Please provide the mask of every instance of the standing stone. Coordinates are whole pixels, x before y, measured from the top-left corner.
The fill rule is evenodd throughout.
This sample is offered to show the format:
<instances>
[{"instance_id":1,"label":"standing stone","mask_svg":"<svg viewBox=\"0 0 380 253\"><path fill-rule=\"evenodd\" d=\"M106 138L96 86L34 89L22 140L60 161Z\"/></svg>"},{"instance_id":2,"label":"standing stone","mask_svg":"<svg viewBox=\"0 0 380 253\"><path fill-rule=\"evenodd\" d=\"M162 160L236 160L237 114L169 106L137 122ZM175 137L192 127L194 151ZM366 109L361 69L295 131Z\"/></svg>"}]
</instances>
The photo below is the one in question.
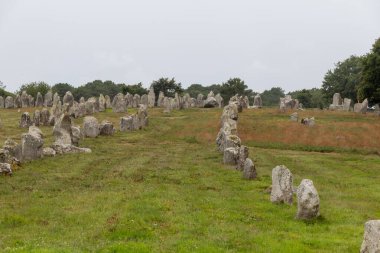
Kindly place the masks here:
<instances>
[{"instance_id":1,"label":"standing stone","mask_svg":"<svg viewBox=\"0 0 380 253\"><path fill-rule=\"evenodd\" d=\"M380 251L380 220L371 220L365 223L365 225L364 238L361 246L360 253L379 253Z\"/></svg>"},{"instance_id":2,"label":"standing stone","mask_svg":"<svg viewBox=\"0 0 380 253\"><path fill-rule=\"evenodd\" d=\"M365 99L361 104L360 113L365 114L367 112L368 106L368 99Z\"/></svg>"},{"instance_id":3,"label":"standing stone","mask_svg":"<svg viewBox=\"0 0 380 253\"><path fill-rule=\"evenodd\" d=\"M35 126L40 126L41 122L41 114L39 110L35 110L34 114L33 115L33 122Z\"/></svg>"},{"instance_id":4,"label":"standing stone","mask_svg":"<svg viewBox=\"0 0 380 253\"><path fill-rule=\"evenodd\" d=\"M59 93L55 93L53 97L53 100L50 114L51 120L49 121L54 122L55 119L59 118L62 114L62 106L60 98L58 94Z\"/></svg>"},{"instance_id":5,"label":"standing stone","mask_svg":"<svg viewBox=\"0 0 380 253\"><path fill-rule=\"evenodd\" d=\"M133 127L133 120L132 116L127 116L125 117L121 117L120 120L120 131L130 131L134 130Z\"/></svg>"},{"instance_id":6,"label":"standing stone","mask_svg":"<svg viewBox=\"0 0 380 253\"><path fill-rule=\"evenodd\" d=\"M106 109L112 108L110 96L109 95L105 95L105 101Z\"/></svg>"},{"instance_id":7,"label":"standing stone","mask_svg":"<svg viewBox=\"0 0 380 253\"><path fill-rule=\"evenodd\" d=\"M98 121L95 117L91 116L86 116L83 121L83 126L84 136L87 137L91 137L93 138L98 136L99 134L99 125Z\"/></svg>"},{"instance_id":8,"label":"standing stone","mask_svg":"<svg viewBox=\"0 0 380 253\"><path fill-rule=\"evenodd\" d=\"M205 102L204 104L204 108L211 108L218 107L218 104L215 98L213 97L208 97Z\"/></svg>"},{"instance_id":9,"label":"standing stone","mask_svg":"<svg viewBox=\"0 0 380 253\"><path fill-rule=\"evenodd\" d=\"M133 101L132 106L133 108L137 108L140 103L140 96L137 94L136 93L133 97Z\"/></svg>"},{"instance_id":10,"label":"standing stone","mask_svg":"<svg viewBox=\"0 0 380 253\"><path fill-rule=\"evenodd\" d=\"M260 95L258 93L256 96L255 94L253 105L254 108L262 108L262 100Z\"/></svg>"},{"instance_id":11,"label":"standing stone","mask_svg":"<svg viewBox=\"0 0 380 253\"><path fill-rule=\"evenodd\" d=\"M244 163L243 174L243 179L246 179L251 180L256 178L257 176L257 174L256 169L254 164L250 158L247 158Z\"/></svg>"},{"instance_id":12,"label":"standing stone","mask_svg":"<svg viewBox=\"0 0 380 253\"><path fill-rule=\"evenodd\" d=\"M114 98L112 104L113 113L114 112L118 113L122 112L125 112L126 110L126 103L124 97L122 93L118 93Z\"/></svg>"},{"instance_id":13,"label":"standing stone","mask_svg":"<svg viewBox=\"0 0 380 253\"><path fill-rule=\"evenodd\" d=\"M342 104L342 99L340 93L335 93L333 96L333 104L334 106L338 106Z\"/></svg>"},{"instance_id":14,"label":"standing stone","mask_svg":"<svg viewBox=\"0 0 380 253\"><path fill-rule=\"evenodd\" d=\"M71 141L74 146L78 146L79 144L80 139L84 138L83 137L82 133L79 126L71 126L71 133L72 131Z\"/></svg>"},{"instance_id":15,"label":"standing stone","mask_svg":"<svg viewBox=\"0 0 380 253\"><path fill-rule=\"evenodd\" d=\"M8 175L12 175L11 165L7 163L0 163L0 174Z\"/></svg>"},{"instance_id":16,"label":"standing stone","mask_svg":"<svg viewBox=\"0 0 380 253\"><path fill-rule=\"evenodd\" d=\"M4 108L5 106L5 102L3 97L1 95L0 98L0 109Z\"/></svg>"},{"instance_id":17,"label":"standing stone","mask_svg":"<svg viewBox=\"0 0 380 253\"><path fill-rule=\"evenodd\" d=\"M249 107L249 101L248 96L244 96L243 100L242 98L243 102L243 108L246 109Z\"/></svg>"},{"instance_id":18,"label":"standing stone","mask_svg":"<svg viewBox=\"0 0 380 253\"><path fill-rule=\"evenodd\" d=\"M200 108L204 106L204 98L203 100L204 95L202 94L198 94L196 102L198 108L199 106Z\"/></svg>"},{"instance_id":19,"label":"standing stone","mask_svg":"<svg viewBox=\"0 0 380 253\"><path fill-rule=\"evenodd\" d=\"M43 153L43 143L44 143L42 138L43 136L41 131L36 127L30 127L29 132L27 133L22 134L21 139L21 143L22 161L29 161L37 159L42 157Z\"/></svg>"},{"instance_id":20,"label":"standing stone","mask_svg":"<svg viewBox=\"0 0 380 253\"><path fill-rule=\"evenodd\" d=\"M139 129L146 127L148 124L148 120L147 107L144 105L140 105L138 110L137 115L139 122Z\"/></svg>"},{"instance_id":21,"label":"standing stone","mask_svg":"<svg viewBox=\"0 0 380 253\"><path fill-rule=\"evenodd\" d=\"M244 165L249 154L249 151L247 146L241 145L239 149L238 159L237 166L237 170L243 171L242 170L244 169ZM240 145L240 144L241 143L237 144ZM240 141L240 138L239 139Z\"/></svg>"},{"instance_id":22,"label":"standing stone","mask_svg":"<svg viewBox=\"0 0 380 253\"><path fill-rule=\"evenodd\" d=\"M67 114L63 114L58 118L56 119L53 130L53 135L55 140L54 144L59 145L70 145L73 143L72 140L73 136L72 129L72 122L70 116Z\"/></svg>"},{"instance_id":23,"label":"standing stone","mask_svg":"<svg viewBox=\"0 0 380 253\"><path fill-rule=\"evenodd\" d=\"M43 101L43 97L40 92L38 92L36 98L35 106L38 107L42 107L44 103Z\"/></svg>"},{"instance_id":24,"label":"standing stone","mask_svg":"<svg viewBox=\"0 0 380 253\"><path fill-rule=\"evenodd\" d=\"M28 96L28 101L29 107L34 107L35 105L35 101L33 96L29 95Z\"/></svg>"},{"instance_id":25,"label":"standing stone","mask_svg":"<svg viewBox=\"0 0 380 253\"><path fill-rule=\"evenodd\" d=\"M148 106L148 95L147 94L143 94L141 97L140 101L140 105L141 104Z\"/></svg>"},{"instance_id":26,"label":"standing stone","mask_svg":"<svg viewBox=\"0 0 380 253\"><path fill-rule=\"evenodd\" d=\"M68 104L70 108L72 105L73 107L74 99L74 98L71 92L69 91L67 91L64 96L63 99L63 104Z\"/></svg>"},{"instance_id":27,"label":"standing stone","mask_svg":"<svg viewBox=\"0 0 380 253\"><path fill-rule=\"evenodd\" d=\"M163 105L165 109L164 108L164 113L170 113L172 111L172 107L171 98L165 97L164 96Z\"/></svg>"},{"instance_id":28,"label":"standing stone","mask_svg":"<svg viewBox=\"0 0 380 253\"><path fill-rule=\"evenodd\" d=\"M85 115L92 115L95 111L95 107L93 101L89 100L84 103L85 110L84 116ZM83 103L79 103L82 104L83 104Z\"/></svg>"},{"instance_id":29,"label":"standing stone","mask_svg":"<svg viewBox=\"0 0 380 253\"><path fill-rule=\"evenodd\" d=\"M86 101L84 97L82 96L79 101L79 103L85 103Z\"/></svg>"},{"instance_id":30,"label":"standing stone","mask_svg":"<svg viewBox=\"0 0 380 253\"><path fill-rule=\"evenodd\" d=\"M27 91L22 91L21 98L21 107L24 108L29 107L29 98L27 93L25 92Z\"/></svg>"},{"instance_id":31,"label":"standing stone","mask_svg":"<svg viewBox=\"0 0 380 253\"><path fill-rule=\"evenodd\" d=\"M98 102L99 100L99 111L101 112L105 111L106 107L106 100L104 96L102 95L104 94L100 94L99 98Z\"/></svg>"},{"instance_id":32,"label":"standing stone","mask_svg":"<svg viewBox=\"0 0 380 253\"><path fill-rule=\"evenodd\" d=\"M224 151L223 162L224 164L235 165L237 164L238 154L238 150L235 148L226 148Z\"/></svg>"},{"instance_id":33,"label":"standing stone","mask_svg":"<svg viewBox=\"0 0 380 253\"><path fill-rule=\"evenodd\" d=\"M47 92L44 97L44 106L47 107L51 107L53 104L53 95L51 90Z\"/></svg>"},{"instance_id":34,"label":"standing stone","mask_svg":"<svg viewBox=\"0 0 380 253\"><path fill-rule=\"evenodd\" d=\"M314 186L312 181L308 179L303 179L300 185L297 190L297 208L298 206L297 217L299 219L311 219L316 217L319 216L319 210L320 202L318 193Z\"/></svg>"},{"instance_id":35,"label":"standing stone","mask_svg":"<svg viewBox=\"0 0 380 253\"><path fill-rule=\"evenodd\" d=\"M14 105L14 101L13 97L9 96L7 96L5 100L5 108L8 109L16 107Z\"/></svg>"},{"instance_id":36,"label":"standing stone","mask_svg":"<svg viewBox=\"0 0 380 253\"><path fill-rule=\"evenodd\" d=\"M281 166L276 166L272 171L272 183L271 198L271 202L276 203L281 203L292 204L293 198L293 178L291 173L289 169L288 169L283 165L279 165Z\"/></svg>"},{"instance_id":37,"label":"standing stone","mask_svg":"<svg viewBox=\"0 0 380 253\"><path fill-rule=\"evenodd\" d=\"M49 124L50 113L48 109L47 108L43 108L41 111L40 116L40 124L44 126L48 126Z\"/></svg>"},{"instance_id":38,"label":"standing stone","mask_svg":"<svg viewBox=\"0 0 380 253\"><path fill-rule=\"evenodd\" d=\"M32 121L28 112L24 112L21 116L20 122L19 125L20 128L27 128L32 125Z\"/></svg>"},{"instance_id":39,"label":"standing stone","mask_svg":"<svg viewBox=\"0 0 380 253\"><path fill-rule=\"evenodd\" d=\"M161 91L160 90L159 95L157 102L157 107L165 107L164 105L164 101L165 97L163 92Z\"/></svg>"},{"instance_id":40,"label":"standing stone","mask_svg":"<svg viewBox=\"0 0 380 253\"><path fill-rule=\"evenodd\" d=\"M15 158L17 161L21 161L22 159L21 144L16 143L16 142L9 138L6 138L8 139L4 142L3 149L7 151L8 151L10 156ZM12 160L14 160L13 158ZM10 160L9 162L11 162Z\"/></svg>"},{"instance_id":41,"label":"standing stone","mask_svg":"<svg viewBox=\"0 0 380 253\"><path fill-rule=\"evenodd\" d=\"M14 100L14 108L21 108L21 98L19 94L17 94Z\"/></svg>"},{"instance_id":42,"label":"standing stone","mask_svg":"<svg viewBox=\"0 0 380 253\"><path fill-rule=\"evenodd\" d=\"M99 127L100 131L100 135L113 135L115 131L114 127L112 122L105 120L103 120L100 125Z\"/></svg>"},{"instance_id":43,"label":"standing stone","mask_svg":"<svg viewBox=\"0 0 380 253\"><path fill-rule=\"evenodd\" d=\"M153 86L151 87L150 88L148 95L148 106L149 108L153 108L155 105L155 94Z\"/></svg>"},{"instance_id":44,"label":"standing stone","mask_svg":"<svg viewBox=\"0 0 380 253\"><path fill-rule=\"evenodd\" d=\"M343 103L343 110L345 111L349 111L351 107L351 103L352 103L351 99L347 98L344 98Z\"/></svg>"},{"instance_id":45,"label":"standing stone","mask_svg":"<svg viewBox=\"0 0 380 253\"><path fill-rule=\"evenodd\" d=\"M223 106L223 98L220 94L219 92L215 97L215 99L218 105L218 108L222 108Z\"/></svg>"}]
</instances>

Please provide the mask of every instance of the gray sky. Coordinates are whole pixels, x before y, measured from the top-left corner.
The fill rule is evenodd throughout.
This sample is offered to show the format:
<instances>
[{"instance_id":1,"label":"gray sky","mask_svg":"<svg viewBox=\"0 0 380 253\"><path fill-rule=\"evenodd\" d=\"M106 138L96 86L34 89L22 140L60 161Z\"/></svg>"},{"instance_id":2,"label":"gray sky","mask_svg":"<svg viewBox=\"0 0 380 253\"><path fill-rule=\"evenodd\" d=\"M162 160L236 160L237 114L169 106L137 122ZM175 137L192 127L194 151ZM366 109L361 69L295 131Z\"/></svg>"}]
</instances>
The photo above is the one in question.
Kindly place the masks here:
<instances>
[{"instance_id":1,"label":"gray sky","mask_svg":"<svg viewBox=\"0 0 380 253\"><path fill-rule=\"evenodd\" d=\"M287 91L305 88L319 87L327 70L333 67L337 61L343 60L353 54L359 55L369 52L376 38L380 37L380 0L279 0L275 1L233 0L94 0L0 0L0 80L12 91L18 89L21 84L33 81L45 81L52 85L59 82L65 82L77 86L96 79L109 80L130 84L140 82L147 88L152 81L161 77L174 77L186 87L193 83L209 84L220 83L231 77L241 77L252 90L261 92L274 86L281 86Z\"/></svg>"}]
</instances>

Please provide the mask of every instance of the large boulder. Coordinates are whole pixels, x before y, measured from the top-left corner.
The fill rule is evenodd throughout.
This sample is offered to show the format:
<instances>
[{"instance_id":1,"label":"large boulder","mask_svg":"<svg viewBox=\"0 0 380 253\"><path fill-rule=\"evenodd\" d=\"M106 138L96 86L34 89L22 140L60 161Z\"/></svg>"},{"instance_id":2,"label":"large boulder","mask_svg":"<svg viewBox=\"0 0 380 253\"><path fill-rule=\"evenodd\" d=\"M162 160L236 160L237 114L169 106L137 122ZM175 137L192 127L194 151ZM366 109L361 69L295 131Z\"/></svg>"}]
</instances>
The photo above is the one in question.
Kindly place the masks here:
<instances>
[{"instance_id":1,"label":"large boulder","mask_svg":"<svg viewBox=\"0 0 380 253\"><path fill-rule=\"evenodd\" d=\"M99 134L99 125L98 121L95 117L91 116L86 116L83 121L83 126L84 136L87 137L91 137L93 138L98 136Z\"/></svg>"},{"instance_id":2,"label":"large boulder","mask_svg":"<svg viewBox=\"0 0 380 253\"><path fill-rule=\"evenodd\" d=\"M29 132L27 133L22 134L21 139L21 143L22 161L29 161L37 159L42 157L43 155L43 144L44 144L42 132L36 127L31 126L33 127L30 127Z\"/></svg>"},{"instance_id":3,"label":"large boulder","mask_svg":"<svg viewBox=\"0 0 380 253\"><path fill-rule=\"evenodd\" d=\"M380 220L370 220L365 223L365 225L364 238L361 246L360 253L379 253L380 251Z\"/></svg>"},{"instance_id":4,"label":"large boulder","mask_svg":"<svg viewBox=\"0 0 380 253\"><path fill-rule=\"evenodd\" d=\"M119 113L121 112L125 112L126 110L126 102L122 93L118 93L114 98L112 102L112 106L113 112Z\"/></svg>"},{"instance_id":5,"label":"large boulder","mask_svg":"<svg viewBox=\"0 0 380 253\"><path fill-rule=\"evenodd\" d=\"M320 202L318 193L314 186L312 181L308 179L303 179L300 185L297 189L297 208L298 206L297 217L299 219L311 219L316 217L319 216L319 212Z\"/></svg>"},{"instance_id":6,"label":"large boulder","mask_svg":"<svg viewBox=\"0 0 380 253\"><path fill-rule=\"evenodd\" d=\"M256 178L257 176L257 174L255 166L253 162L250 158L247 158L244 163L242 178L243 176L243 179L251 180Z\"/></svg>"},{"instance_id":7,"label":"large boulder","mask_svg":"<svg viewBox=\"0 0 380 253\"><path fill-rule=\"evenodd\" d=\"M105 120L103 120L99 126L100 131L100 135L113 135L115 131L114 127L112 122Z\"/></svg>"},{"instance_id":8,"label":"large boulder","mask_svg":"<svg viewBox=\"0 0 380 253\"><path fill-rule=\"evenodd\" d=\"M274 203L281 203L292 204L293 200L293 178L292 174L289 169L284 166L285 165L279 165L281 166L276 166L272 171L272 187L270 200Z\"/></svg>"},{"instance_id":9,"label":"large boulder","mask_svg":"<svg viewBox=\"0 0 380 253\"><path fill-rule=\"evenodd\" d=\"M14 105L14 101L13 97L9 96L8 95L5 99L4 107L7 109L13 108L15 107Z\"/></svg>"},{"instance_id":10,"label":"large boulder","mask_svg":"<svg viewBox=\"0 0 380 253\"><path fill-rule=\"evenodd\" d=\"M32 125L32 121L28 112L24 112L23 114L22 112L21 118L19 123L19 127L23 128L27 128Z\"/></svg>"}]
</instances>

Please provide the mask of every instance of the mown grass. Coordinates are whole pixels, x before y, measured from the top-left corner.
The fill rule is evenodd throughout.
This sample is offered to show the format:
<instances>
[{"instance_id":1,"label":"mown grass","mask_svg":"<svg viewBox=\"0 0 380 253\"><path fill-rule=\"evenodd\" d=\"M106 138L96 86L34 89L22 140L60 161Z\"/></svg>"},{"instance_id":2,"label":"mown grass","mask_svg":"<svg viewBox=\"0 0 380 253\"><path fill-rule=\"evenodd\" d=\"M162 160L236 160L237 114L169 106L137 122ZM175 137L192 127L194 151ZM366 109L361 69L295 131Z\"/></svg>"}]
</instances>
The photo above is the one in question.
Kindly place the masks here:
<instances>
[{"instance_id":1,"label":"mown grass","mask_svg":"<svg viewBox=\"0 0 380 253\"><path fill-rule=\"evenodd\" d=\"M337 132L349 135L353 143L361 143L361 132L348 127L343 130L332 132L327 129L340 126L340 122L362 126L378 127L378 119L373 117L323 112L317 112L317 127L309 128L288 122L288 115L278 113L274 110L248 110L239 115L239 132L244 144L250 145L250 157L255 161L259 176L258 180L250 181L241 179L240 173L222 164L222 155L216 151L214 142L219 125L220 109L191 109L183 111L174 111L169 115L162 114L162 109L149 109L149 127L141 131L118 133L111 137L101 137L83 140L80 146L92 148L92 154L72 154L43 159L24 164L15 172L13 177L0 177L0 249L4 252L357 252L362 241L364 221L380 217L380 156L353 151L328 153L303 151L296 145L318 147L314 141L309 146L309 136L325 138L319 134L324 133L334 136ZM322 215L319 219L309 222L295 220L296 203L291 206L270 204L267 188L271 183L271 169L279 164L284 164L293 172L296 185L304 178L312 179L320 194ZM0 143L9 135L18 140L23 130L16 127L21 114L14 110L0 110L3 127L0 131ZM109 112L94 115L100 120L107 119L118 125L120 114ZM281 135L289 133L289 127L299 132L296 142L291 136L287 140ZM52 128L43 126L47 144L52 141ZM267 134L269 144L255 145L267 131L278 134ZM363 142L359 150L378 149L372 145L365 146ZM81 124L82 119L76 119L75 124ZM340 144L330 146L340 150Z\"/></svg>"}]
</instances>

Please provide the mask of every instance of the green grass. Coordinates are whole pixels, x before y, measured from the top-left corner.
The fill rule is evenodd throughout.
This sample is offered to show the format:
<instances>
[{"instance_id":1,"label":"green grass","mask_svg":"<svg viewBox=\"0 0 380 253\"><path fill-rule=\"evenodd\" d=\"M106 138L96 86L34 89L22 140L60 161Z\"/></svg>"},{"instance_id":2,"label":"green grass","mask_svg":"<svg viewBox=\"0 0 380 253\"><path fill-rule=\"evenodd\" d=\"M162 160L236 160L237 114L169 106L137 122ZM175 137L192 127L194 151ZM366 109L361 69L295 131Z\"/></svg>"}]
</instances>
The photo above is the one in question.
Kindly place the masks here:
<instances>
[{"instance_id":1,"label":"green grass","mask_svg":"<svg viewBox=\"0 0 380 253\"><path fill-rule=\"evenodd\" d=\"M182 111L174 111L169 115L164 115L161 109L149 109L149 127L141 131L118 133L111 137L101 137L83 140L80 145L92 149L92 154L71 154L38 160L24 164L14 172L14 177L0 177L0 251L5 252L358 252L362 239L365 220L380 218L380 156L358 153L354 151L328 153L304 151L292 147L293 143L274 149L269 145L242 142L249 145L250 157L255 161L259 178L253 181L242 180L240 172L222 164L222 156L216 149L214 141L217 133L221 109L193 109ZM275 205L270 202L267 190L271 183L271 168L283 163L292 171L296 186L304 178L312 179L320 195L321 203L321 217L310 222L294 220L297 206ZM0 110L3 127L0 131L0 143L9 135L19 140L22 130L16 127L20 114L15 110ZM246 110L241 116L246 128L259 120L271 119L265 114ZM109 112L94 115L100 120L105 119L113 121L117 127L120 115ZM43 127L47 144L52 142L52 128ZM320 124L330 123L327 116ZM75 124L81 124L82 119L76 119ZM281 120L289 120L284 116L279 116ZM350 120L356 117L346 114ZM362 116L357 122L363 122Z\"/></svg>"}]
</instances>

